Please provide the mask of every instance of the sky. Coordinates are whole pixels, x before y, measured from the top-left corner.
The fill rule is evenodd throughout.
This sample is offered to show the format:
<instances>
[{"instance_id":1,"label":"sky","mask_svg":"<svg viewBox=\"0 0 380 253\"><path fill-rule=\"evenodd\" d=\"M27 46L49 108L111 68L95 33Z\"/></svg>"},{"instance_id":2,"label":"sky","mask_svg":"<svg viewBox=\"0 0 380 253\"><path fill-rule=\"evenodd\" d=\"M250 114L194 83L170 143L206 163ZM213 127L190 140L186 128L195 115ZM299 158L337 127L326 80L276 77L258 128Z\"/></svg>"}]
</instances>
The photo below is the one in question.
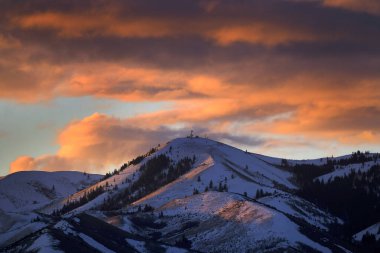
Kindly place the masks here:
<instances>
[{"instance_id":1,"label":"sky","mask_svg":"<svg viewBox=\"0 0 380 253\"><path fill-rule=\"evenodd\" d=\"M298 159L343 155L358 150L380 152L380 1L366 0L167 0L112 1L92 0L75 1L51 0L0 0L0 175L26 170L76 170L94 173L105 173L157 145L178 137L185 137L193 129L196 135L209 137L249 151L279 157Z\"/></svg>"}]
</instances>

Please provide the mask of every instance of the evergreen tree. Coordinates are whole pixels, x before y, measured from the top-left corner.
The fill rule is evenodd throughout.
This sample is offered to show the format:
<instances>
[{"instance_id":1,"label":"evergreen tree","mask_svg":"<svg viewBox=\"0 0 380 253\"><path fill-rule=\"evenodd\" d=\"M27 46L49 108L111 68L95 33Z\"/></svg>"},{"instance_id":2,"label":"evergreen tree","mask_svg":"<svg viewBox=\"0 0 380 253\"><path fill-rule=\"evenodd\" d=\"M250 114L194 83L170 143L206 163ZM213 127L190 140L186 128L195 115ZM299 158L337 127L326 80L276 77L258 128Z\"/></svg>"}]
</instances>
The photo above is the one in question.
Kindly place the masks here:
<instances>
[{"instance_id":1,"label":"evergreen tree","mask_svg":"<svg viewBox=\"0 0 380 253\"><path fill-rule=\"evenodd\" d=\"M221 192L223 191L222 183L220 182L219 181L218 191Z\"/></svg>"},{"instance_id":2,"label":"evergreen tree","mask_svg":"<svg viewBox=\"0 0 380 253\"><path fill-rule=\"evenodd\" d=\"M258 199L260 198L260 192L258 188L256 191L256 193L255 198Z\"/></svg>"},{"instance_id":3,"label":"evergreen tree","mask_svg":"<svg viewBox=\"0 0 380 253\"><path fill-rule=\"evenodd\" d=\"M209 187L210 190L214 189L213 188L213 182L214 181L210 180Z\"/></svg>"}]
</instances>

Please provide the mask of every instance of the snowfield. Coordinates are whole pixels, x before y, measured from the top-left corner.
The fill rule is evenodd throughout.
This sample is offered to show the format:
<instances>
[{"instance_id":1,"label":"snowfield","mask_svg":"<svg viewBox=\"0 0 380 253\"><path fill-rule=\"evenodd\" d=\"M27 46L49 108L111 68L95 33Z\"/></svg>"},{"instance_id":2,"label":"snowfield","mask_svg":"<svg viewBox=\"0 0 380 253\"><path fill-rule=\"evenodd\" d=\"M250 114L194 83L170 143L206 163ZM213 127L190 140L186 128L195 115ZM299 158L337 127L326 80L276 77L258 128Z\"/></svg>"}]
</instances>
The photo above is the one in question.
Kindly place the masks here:
<instances>
[{"instance_id":1,"label":"snowfield","mask_svg":"<svg viewBox=\"0 0 380 253\"><path fill-rule=\"evenodd\" d=\"M27 251L42 253L62 253L62 251L56 250L52 247L56 247L57 246L57 242L52 239L48 234L44 234L36 240L34 242L28 249L27 247Z\"/></svg>"},{"instance_id":2,"label":"snowfield","mask_svg":"<svg viewBox=\"0 0 380 253\"><path fill-rule=\"evenodd\" d=\"M319 180L322 182L328 182L329 180L333 180L337 177L341 177L348 176L352 171L357 172L367 172L373 165L380 164L380 161L374 162L375 161L372 161L368 162L355 164L351 164L346 166L335 166L335 170L331 172L316 178L315 180Z\"/></svg>"},{"instance_id":3,"label":"snowfield","mask_svg":"<svg viewBox=\"0 0 380 253\"><path fill-rule=\"evenodd\" d=\"M320 209L312 203L296 196L285 193L279 193L274 195L265 197L258 200L262 203L274 208L282 212L293 216L301 219L310 224L323 230L328 230L328 225L334 223L338 223L342 224L344 222L342 220Z\"/></svg>"},{"instance_id":4,"label":"snowfield","mask_svg":"<svg viewBox=\"0 0 380 253\"><path fill-rule=\"evenodd\" d=\"M93 184L101 178L101 175L83 174L85 173L71 171L53 172L31 171L25 172L18 172L8 175L0 181L0 209L6 212L22 212L34 210L40 208L56 199L63 198Z\"/></svg>"},{"instance_id":5,"label":"snowfield","mask_svg":"<svg viewBox=\"0 0 380 253\"><path fill-rule=\"evenodd\" d=\"M290 247L298 247L300 243L307 245L321 252L331 252L329 249L309 239L298 231L299 227L281 213L260 204L249 201L242 196L230 193L212 192L208 192L191 196L181 199L175 199L156 209L156 213L163 212L164 218L161 219L169 224L160 232L170 234L171 231L180 230L183 224L198 224L197 226L191 227L184 231L185 235L193 242L193 248L203 252L247 252L248 250L259 251L266 247L282 249ZM179 236L174 234L168 241L177 241Z\"/></svg>"}]
</instances>

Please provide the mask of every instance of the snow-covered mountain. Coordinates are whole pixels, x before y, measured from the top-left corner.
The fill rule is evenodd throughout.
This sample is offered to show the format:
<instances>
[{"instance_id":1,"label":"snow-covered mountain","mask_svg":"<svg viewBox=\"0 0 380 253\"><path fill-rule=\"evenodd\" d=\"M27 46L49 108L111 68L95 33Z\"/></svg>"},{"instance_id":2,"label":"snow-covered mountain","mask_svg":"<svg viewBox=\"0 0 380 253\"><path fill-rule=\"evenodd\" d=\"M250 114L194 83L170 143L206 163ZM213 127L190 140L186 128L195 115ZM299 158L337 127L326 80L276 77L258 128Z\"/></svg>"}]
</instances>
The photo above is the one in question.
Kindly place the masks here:
<instances>
[{"instance_id":1,"label":"snow-covered mountain","mask_svg":"<svg viewBox=\"0 0 380 253\"><path fill-rule=\"evenodd\" d=\"M32 224L29 222L37 217L36 213L42 208L55 202L63 199L70 195L99 181L103 177L100 175L90 174L72 171L52 172L32 171L24 171L11 174L5 177L0 180L0 244L7 242L11 242L31 232L40 228L42 225L36 222Z\"/></svg>"},{"instance_id":2,"label":"snow-covered mountain","mask_svg":"<svg viewBox=\"0 0 380 253\"><path fill-rule=\"evenodd\" d=\"M24 171L11 174L3 178L0 182L0 210L7 212L9 211L16 212L28 211L38 209L56 199L64 198L95 183L101 179L103 175L98 175L72 171L53 172L33 171Z\"/></svg>"},{"instance_id":3,"label":"snow-covered mountain","mask_svg":"<svg viewBox=\"0 0 380 253\"><path fill-rule=\"evenodd\" d=\"M38 219L33 222L33 233L22 240L9 245L9 240L0 240L10 253L14 247L33 250L37 249L40 242L49 239L50 246L66 252L65 243L66 237L75 235L79 244L86 244L89 248L104 247L102 252L117 252L118 247L134 248L129 252L156 252L145 246L154 243L164 248L160 252L185 252L183 248L204 252L354 252L361 248L340 236L340 231L346 228L347 221L353 221L353 230L368 223L372 225L375 218L366 218L361 222L349 219L358 213L340 215L340 209L334 206L330 209L321 189L336 187L338 194L341 189L339 178L343 180L354 180L359 193L364 181L375 185L380 161L377 154L365 154L360 153L336 158L326 158L299 161L268 157L243 151L216 141L202 138L180 138L171 141L127 163L104 179L78 191L71 191L68 196L45 202L38 207ZM111 244L103 237L96 239L93 234L82 231L78 224L73 227L74 221L85 214L101 227L104 221L133 236L140 235L139 240L132 242L130 237L125 236L125 241ZM370 205L377 202L371 198L366 204ZM59 226L63 222L70 222L70 226ZM355 167L360 171L360 177L355 174ZM9 236L9 229L0 239ZM48 184L45 189L52 189L52 184ZM22 210L31 210L35 208L26 207ZM59 193L60 186L54 184ZM65 233L64 238L56 234ZM347 174L339 172L348 170ZM21 238L15 231L11 232ZM329 182L324 185L324 179Z\"/></svg>"}]
</instances>

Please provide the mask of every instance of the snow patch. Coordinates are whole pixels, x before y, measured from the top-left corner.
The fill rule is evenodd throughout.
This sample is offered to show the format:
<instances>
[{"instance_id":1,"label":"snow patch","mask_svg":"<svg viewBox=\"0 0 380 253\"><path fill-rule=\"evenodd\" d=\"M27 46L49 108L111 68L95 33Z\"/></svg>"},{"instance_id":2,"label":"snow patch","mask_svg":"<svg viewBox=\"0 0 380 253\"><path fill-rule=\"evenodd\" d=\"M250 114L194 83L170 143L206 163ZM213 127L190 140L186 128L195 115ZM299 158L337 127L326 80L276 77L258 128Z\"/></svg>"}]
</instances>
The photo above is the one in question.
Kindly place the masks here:
<instances>
[{"instance_id":1,"label":"snow patch","mask_svg":"<svg viewBox=\"0 0 380 253\"><path fill-rule=\"evenodd\" d=\"M380 240L380 222L379 222L359 232L353 236L353 239L357 241L361 241L363 236L367 233L370 234L375 235L376 240Z\"/></svg>"},{"instance_id":2,"label":"snow patch","mask_svg":"<svg viewBox=\"0 0 380 253\"><path fill-rule=\"evenodd\" d=\"M59 253L63 252L55 249L53 247L57 245L57 242L53 240L53 238L49 235L45 233L36 239L30 247L28 247L27 251L32 251L40 253Z\"/></svg>"},{"instance_id":3,"label":"snow patch","mask_svg":"<svg viewBox=\"0 0 380 253\"><path fill-rule=\"evenodd\" d=\"M127 242L134 248L139 252L142 253L148 253L148 252L145 247L145 242L141 241L139 241L131 239L126 239Z\"/></svg>"}]
</instances>

